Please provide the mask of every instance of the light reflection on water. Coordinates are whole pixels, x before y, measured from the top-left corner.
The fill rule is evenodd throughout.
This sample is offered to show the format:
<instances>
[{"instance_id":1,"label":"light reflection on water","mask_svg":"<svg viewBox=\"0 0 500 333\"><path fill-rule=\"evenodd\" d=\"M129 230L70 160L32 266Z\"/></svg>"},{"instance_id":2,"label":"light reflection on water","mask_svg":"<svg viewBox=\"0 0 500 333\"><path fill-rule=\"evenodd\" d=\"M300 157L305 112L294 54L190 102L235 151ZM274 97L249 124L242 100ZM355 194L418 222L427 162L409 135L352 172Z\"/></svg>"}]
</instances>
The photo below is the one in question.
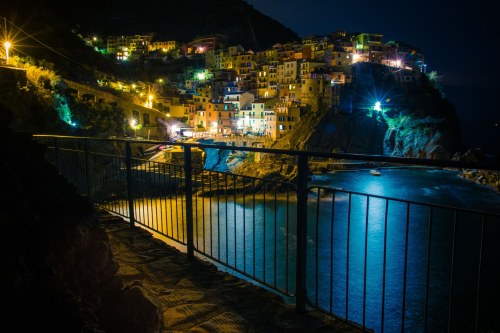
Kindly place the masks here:
<instances>
[{"instance_id":1,"label":"light reflection on water","mask_svg":"<svg viewBox=\"0 0 500 333\"><path fill-rule=\"evenodd\" d=\"M307 286L309 300L323 309L358 323L363 323L363 303L365 303L364 321L366 326L381 331L382 309L384 309L384 332L400 331L403 319L406 331L423 332L426 294L430 297L427 306L427 332L447 331L452 249L454 211L438 208L431 210L425 205L409 205L405 203L343 192L327 193L318 201L315 193L311 193L308 208L307 263ZM193 204L194 212L194 243L197 250L279 290L293 294L295 285L296 209L294 198L281 195L274 202L274 197L221 195L208 198L197 197ZM347 173L315 176L312 181L321 186L330 185L355 191L419 201L433 195L432 202L436 204L449 204L457 200L460 207L474 206L491 211L498 211L498 195L456 177L450 172L423 170L383 170L381 176L376 177L361 173ZM472 329L471 304L475 305L477 269L479 261L480 217L469 214L459 214L454 272L453 300L454 300L452 331L465 331ZM152 199L136 206L136 217L142 216L149 226L171 237L185 241L185 228L182 211L185 201L170 199ZM484 240L485 248L494 248L487 260L483 262L483 277L488 271L494 279L500 276L497 267L490 273L491 263L500 260L498 246L493 245L500 235L499 222L488 228L488 235ZM429 248L431 253L429 266L427 260ZM402 313L403 298L405 310L404 319ZM428 220L432 213L432 229ZM145 209L145 203L155 208ZM427 271L429 283L427 288Z\"/></svg>"}]
</instances>

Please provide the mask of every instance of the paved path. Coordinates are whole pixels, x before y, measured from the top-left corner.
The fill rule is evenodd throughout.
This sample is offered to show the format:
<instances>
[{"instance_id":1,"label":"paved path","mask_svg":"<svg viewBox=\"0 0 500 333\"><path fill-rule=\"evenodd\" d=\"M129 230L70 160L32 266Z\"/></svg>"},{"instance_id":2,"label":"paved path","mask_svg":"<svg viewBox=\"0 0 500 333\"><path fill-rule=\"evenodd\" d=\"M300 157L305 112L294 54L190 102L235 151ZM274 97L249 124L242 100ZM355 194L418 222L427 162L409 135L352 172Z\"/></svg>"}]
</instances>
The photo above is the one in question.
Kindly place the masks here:
<instances>
[{"instance_id":1,"label":"paved path","mask_svg":"<svg viewBox=\"0 0 500 333\"><path fill-rule=\"evenodd\" d=\"M139 228L132 229L122 218L100 211L101 223L109 237L111 249L120 268L118 273L125 284L141 285L147 293L148 298L154 302L163 316L163 332L320 332L333 332L352 333L361 331L339 321L328 317L316 311L309 311L304 314L296 314L294 306L284 304L279 296L251 284L246 281L219 271L214 265L199 259L189 262L187 255L155 238L146 230Z\"/></svg>"}]
</instances>

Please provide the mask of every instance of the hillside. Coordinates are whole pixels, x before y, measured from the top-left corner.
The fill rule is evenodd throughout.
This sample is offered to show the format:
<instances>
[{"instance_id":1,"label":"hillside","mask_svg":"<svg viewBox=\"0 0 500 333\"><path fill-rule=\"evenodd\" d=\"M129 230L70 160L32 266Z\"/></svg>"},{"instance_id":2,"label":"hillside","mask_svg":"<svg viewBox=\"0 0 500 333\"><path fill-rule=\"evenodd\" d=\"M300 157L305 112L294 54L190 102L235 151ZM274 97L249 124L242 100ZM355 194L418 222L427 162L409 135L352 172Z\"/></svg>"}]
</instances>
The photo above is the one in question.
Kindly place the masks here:
<instances>
[{"instance_id":1,"label":"hillside","mask_svg":"<svg viewBox=\"0 0 500 333\"><path fill-rule=\"evenodd\" d=\"M55 0L50 0L39 4L35 3L13 4L7 3L0 5L0 11L17 24L23 26L27 24L26 28L48 21L52 26L70 29L77 28L81 33L106 35L128 35L150 33L157 33L158 38L164 40L175 40L179 42L188 42L199 36L214 34L223 34L228 37L227 44L234 45L241 44L247 49L258 50L271 47L274 43L291 41L300 39L297 34L272 18L261 13L243 0L203 0L181 1L165 1L153 0L146 3L131 0L109 1L62 2ZM42 27L38 32L44 32Z\"/></svg>"}]
</instances>

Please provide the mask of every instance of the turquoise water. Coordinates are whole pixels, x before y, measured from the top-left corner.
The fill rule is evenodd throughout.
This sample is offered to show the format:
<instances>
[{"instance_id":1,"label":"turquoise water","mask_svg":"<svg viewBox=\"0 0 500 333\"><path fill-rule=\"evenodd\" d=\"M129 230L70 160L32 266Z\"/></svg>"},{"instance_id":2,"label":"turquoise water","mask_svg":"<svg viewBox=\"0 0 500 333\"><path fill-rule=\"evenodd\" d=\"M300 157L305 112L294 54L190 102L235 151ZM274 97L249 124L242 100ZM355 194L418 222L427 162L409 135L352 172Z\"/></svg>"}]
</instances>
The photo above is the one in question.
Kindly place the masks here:
<instances>
[{"instance_id":1,"label":"turquoise water","mask_svg":"<svg viewBox=\"0 0 500 333\"><path fill-rule=\"evenodd\" d=\"M395 198L438 205L450 205L461 208L479 210L500 214L500 194L491 188L460 177L456 171L422 168L389 168L380 170L381 176L371 176L368 170L330 173L312 176L311 184L323 186L332 186L354 191Z\"/></svg>"},{"instance_id":2,"label":"turquoise water","mask_svg":"<svg viewBox=\"0 0 500 333\"><path fill-rule=\"evenodd\" d=\"M208 198L196 197L194 201L194 244L198 251L270 287L292 295L295 287L296 233L297 223L307 223L307 290L310 303L323 310L379 331L390 332L440 332L449 330L455 332L469 332L475 330L476 312L480 330L496 328L496 301L500 295L499 247L500 221L498 217L438 207L442 205L493 213L500 213L500 195L491 189L460 178L455 171L423 169L383 169L380 176L371 176L367 170L316 175L311 178L308 208L308 221L297 221L294 194L238 195L221 193ZM163 210L165 214L157 214L151 227L158 228L176 238L185 235L181 199L176 199L172 209L173 198L155 203L154 211ZM363 193L423 203L416 204L368 196ZM316 186L337 188L342 190L322 192L318 198Z\"/></svg>"}]
</instances>

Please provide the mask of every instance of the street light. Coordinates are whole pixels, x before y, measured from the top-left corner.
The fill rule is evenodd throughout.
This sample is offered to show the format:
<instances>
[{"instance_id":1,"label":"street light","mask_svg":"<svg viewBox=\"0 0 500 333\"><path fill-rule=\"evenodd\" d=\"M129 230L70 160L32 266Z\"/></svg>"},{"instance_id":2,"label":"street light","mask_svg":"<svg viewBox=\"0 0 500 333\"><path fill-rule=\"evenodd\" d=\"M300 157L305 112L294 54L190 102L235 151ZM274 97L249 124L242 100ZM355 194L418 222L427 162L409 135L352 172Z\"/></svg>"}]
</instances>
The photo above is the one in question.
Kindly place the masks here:
<instances>
[{"instance_id":1,"label":"street light","mask_svg":"<svg viewBox=\"0 0 500 333\"><path fill-rule=\"evenodd\" d=\"M6 63L8 66L9 62L9 48L11 47L11 43L8 41L7 40L4 44L6 56Z\"/></svg>"}]
</instances>

